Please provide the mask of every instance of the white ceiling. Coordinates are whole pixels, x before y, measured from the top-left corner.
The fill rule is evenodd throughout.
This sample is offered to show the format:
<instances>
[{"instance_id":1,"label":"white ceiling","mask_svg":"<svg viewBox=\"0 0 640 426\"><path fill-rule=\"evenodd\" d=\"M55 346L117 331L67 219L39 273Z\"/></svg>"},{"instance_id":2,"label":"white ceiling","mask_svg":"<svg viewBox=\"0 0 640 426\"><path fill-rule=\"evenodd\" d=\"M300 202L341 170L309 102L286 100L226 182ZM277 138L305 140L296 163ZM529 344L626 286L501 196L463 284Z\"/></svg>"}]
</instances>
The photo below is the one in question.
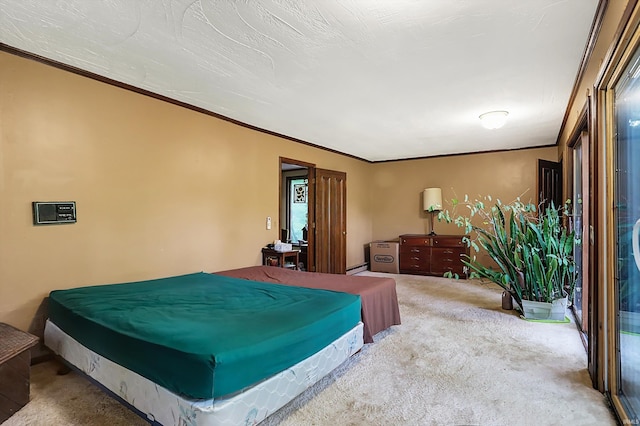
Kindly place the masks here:
<instances>
[{"instance_id":1,"label":"white ceiling","mask_svg":"<svg viewBox=\"0 0 640 426\"><path fill-rule=\"evenodd\" d=\"M368 160L376 161L549 145L555 144L599 0L335 0L313 1L283 0L57 0L0 0L0 43L184 102L250 125ZM510 111L507 125L499 130L483 130L477 116L495 109Z\"/></svg>"}]
</instances>

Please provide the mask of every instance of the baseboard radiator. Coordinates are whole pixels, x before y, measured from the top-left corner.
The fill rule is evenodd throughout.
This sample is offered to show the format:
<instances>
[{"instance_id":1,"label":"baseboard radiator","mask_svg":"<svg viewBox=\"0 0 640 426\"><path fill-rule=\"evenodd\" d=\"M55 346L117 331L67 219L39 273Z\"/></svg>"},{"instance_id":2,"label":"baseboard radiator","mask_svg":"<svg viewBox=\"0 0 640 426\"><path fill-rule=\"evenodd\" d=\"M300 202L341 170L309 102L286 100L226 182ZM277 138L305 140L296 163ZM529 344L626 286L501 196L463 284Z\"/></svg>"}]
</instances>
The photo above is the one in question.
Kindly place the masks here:
<instances>
[{"instance_id":1,"label":"baseboard radiator","mask_svg":"<svg viewBox=\"0 0 640 426\"><path fill-rule=\"evenodd\" d=\"M352 275L368 270L368 268L369 264L366 262L364 263L348 267L346 270L346 275Z\"/></svg>"}]
</instances>

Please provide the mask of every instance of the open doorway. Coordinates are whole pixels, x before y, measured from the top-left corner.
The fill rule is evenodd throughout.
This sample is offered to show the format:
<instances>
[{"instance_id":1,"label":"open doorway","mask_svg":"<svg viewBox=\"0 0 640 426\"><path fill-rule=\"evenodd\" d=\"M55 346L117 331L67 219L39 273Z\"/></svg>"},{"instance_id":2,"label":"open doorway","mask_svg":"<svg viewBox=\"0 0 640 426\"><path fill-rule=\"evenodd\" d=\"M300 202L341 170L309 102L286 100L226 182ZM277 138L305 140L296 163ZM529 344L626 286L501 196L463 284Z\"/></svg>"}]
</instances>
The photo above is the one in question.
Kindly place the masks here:
<instances>
[{"instance_id":1,"label":"open doorway","mask_svg":"<svg viewBox=\"0 0 640 426\"><path fill-rule=\"evenodd\" d=\"M291 243L295 248L300 250L298 270L315 271L314 249L315 245L315 235L313 231L314 221L314 188L312 184L315 174L315 165L297 160L280 157L279 225L281 240Z\"/></svg>"},{"instance_id":2,"label":"open doorway","mask_svg":"<svg viewBox=\"0 0 640 426\"><path fill-rule=\"evenodd\" d=\"M300 250L299 268L308 271L342 274L346 273L346 173L332 170L317 169L314 164L292 159L280 157L280 199L279 225L282 239L289 241L295 248ZM306 200L306 221L303 217L304 211L302 205Z\"/></svg>"}]
</instances>

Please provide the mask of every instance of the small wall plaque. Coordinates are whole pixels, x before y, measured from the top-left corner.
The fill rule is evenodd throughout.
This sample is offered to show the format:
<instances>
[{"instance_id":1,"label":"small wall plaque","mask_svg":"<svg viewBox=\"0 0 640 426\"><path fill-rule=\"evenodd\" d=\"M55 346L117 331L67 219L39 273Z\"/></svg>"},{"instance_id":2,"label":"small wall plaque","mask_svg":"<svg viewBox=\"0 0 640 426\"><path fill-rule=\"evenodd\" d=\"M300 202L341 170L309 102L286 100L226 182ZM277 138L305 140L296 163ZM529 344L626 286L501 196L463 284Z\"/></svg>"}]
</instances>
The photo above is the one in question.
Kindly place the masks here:
<instances>
[{"instance_id":1,"label":"small wall plaque","mask_svg":"<svg viewBox=\"0 0 640 426\"><path fill-rule=\"evenodd\" d=\"M76 203L72 201L70 202L32 202L33 212L33 221L34 225L56 224L71 223L76 223Z\"/></svg>"}]
</instances>

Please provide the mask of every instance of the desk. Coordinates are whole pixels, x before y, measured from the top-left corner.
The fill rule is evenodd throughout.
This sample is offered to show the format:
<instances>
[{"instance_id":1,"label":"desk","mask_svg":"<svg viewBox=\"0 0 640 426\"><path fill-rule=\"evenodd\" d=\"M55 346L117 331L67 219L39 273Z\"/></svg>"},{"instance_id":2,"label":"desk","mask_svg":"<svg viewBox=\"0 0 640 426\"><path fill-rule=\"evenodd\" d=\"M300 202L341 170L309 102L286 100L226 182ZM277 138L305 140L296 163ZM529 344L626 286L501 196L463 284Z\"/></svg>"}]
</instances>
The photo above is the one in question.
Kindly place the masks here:
<instances>
[{"instance_id":1,"label":"desk","mask_svg":"<svg viewBox=\"0 0 640 426\"><path fill-rule=\"evenodd\" d=\"M300 250L281 251L277 251L273 249L267 248L262 248L262 255L263 265L272 266L278 266L283 268L294 269L298 269L299 257ZM287 259L291 259L288 263Z\"/></svg>"},{"instance_id":2,"label":"desk","mask_svg":"<svg viewBox=\"0 0 640 426\"><path fill-rule=\"evenodd\" d=\"M37 343L37 337L17 329L4 323L0 323L0 423L5 421L29 402L30 384L30 367L31 355L29 349Z\"/></svg>"}]
</instances>

